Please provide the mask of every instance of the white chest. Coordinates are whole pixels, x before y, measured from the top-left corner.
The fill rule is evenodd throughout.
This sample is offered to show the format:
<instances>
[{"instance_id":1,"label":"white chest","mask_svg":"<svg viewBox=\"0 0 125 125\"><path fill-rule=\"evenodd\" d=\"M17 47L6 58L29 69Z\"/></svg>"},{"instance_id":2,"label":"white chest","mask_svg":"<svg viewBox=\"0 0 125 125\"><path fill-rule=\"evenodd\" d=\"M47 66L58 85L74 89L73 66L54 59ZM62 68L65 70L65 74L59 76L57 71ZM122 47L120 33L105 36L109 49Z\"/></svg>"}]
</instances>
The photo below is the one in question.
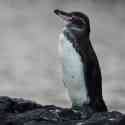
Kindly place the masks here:
<instances>
[{"instance_id":1,"label":"white chest","mask_svg":"<svg viewBox=\"0 0 125 125\"><path fill-rule=\"evenodd\" d=\"M68 41L68 40L62 33L60 36L59 50L62 60L63 75L63 79L65 87L68 89L68 93L69 95L73 105L77 105L81 106L85 101L85 104L88 100L87 93L87 89L85 83L84 74L83 70L84 72L84 65L81 61L81 57L79 55L73 47L70 41Z\"/></svg>"}]
</instances>

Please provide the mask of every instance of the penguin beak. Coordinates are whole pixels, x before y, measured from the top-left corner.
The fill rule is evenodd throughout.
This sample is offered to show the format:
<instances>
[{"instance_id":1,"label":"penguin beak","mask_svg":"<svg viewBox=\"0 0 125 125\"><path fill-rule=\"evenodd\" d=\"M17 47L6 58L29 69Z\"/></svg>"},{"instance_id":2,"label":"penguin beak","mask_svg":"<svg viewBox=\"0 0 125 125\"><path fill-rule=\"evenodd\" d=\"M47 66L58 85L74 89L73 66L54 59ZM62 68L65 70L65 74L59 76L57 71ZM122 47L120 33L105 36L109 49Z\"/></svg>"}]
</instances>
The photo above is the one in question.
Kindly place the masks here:
<instances>
[{"instance_id":1,"label":"penguin beak","mask_svg":"<svg viewBox=\"0 0 125 125\"><path fill-rule=\"evenodd\" d=\"M72 20L72 17L70 13L65 12L61 10L56 9L55 11L54 9L54 13L58 16L62 18L63 20L67 22L68 20L68 22Z\"/></svg>"}]
</instances>

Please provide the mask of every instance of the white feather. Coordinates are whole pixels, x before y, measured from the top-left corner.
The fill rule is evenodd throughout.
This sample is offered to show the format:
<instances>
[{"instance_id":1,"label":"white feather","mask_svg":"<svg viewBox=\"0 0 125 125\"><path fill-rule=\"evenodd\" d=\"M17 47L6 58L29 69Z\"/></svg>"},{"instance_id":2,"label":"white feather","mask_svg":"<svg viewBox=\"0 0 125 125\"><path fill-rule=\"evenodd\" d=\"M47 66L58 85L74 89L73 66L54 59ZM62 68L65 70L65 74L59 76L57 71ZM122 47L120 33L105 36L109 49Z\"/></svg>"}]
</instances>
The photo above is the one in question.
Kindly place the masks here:
<instances>
[{"instance_id":1,"label":"white feather","mask_svg":"<svg viewBox=\"0 0 125 125\"><path fill-rule=\"evenodd\" d=\"M84 69L84 65L81 61L81 57L79 55L73 47L70 41L65 37L63 33L61 33L60 37L59 48L59 52L62 59L62 64L63 78L64 84L68 91L68 93L72 102L72 105L81 106L82 106L83 103L88 103L89 101L89 97L87 95L87 89L85 83L83 69Z\"/></svg>"}]
</instances>

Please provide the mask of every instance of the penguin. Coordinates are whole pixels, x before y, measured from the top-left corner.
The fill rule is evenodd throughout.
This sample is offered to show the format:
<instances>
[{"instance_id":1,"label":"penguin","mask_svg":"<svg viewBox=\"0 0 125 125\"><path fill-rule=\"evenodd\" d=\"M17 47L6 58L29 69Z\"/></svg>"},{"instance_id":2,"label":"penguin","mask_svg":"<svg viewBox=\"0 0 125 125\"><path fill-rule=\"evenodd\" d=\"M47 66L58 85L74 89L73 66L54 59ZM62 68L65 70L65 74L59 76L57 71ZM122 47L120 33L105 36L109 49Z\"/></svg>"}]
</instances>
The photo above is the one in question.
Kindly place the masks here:
<instances>
[{"instance_id":1,"label":"penguin","mask_svg":"<svg viewBox=\"0 0 125 125\"><path fill-rule=\"evenodd\" d=\"M65 12L61 10L57 9L53 12L63 20L65 24L63 29L59 37L60 41L59 43L60 49L59 48L62 58L62 63L63 79L64 85L67 89L70 99L72 103L72 108L77 109L82 108L86 110L88 106L93 112L102 112L107 111L107 107L104 101L102 94L102 80L101 71L98 59L90 41L90 24L88 16L86 14L79 12Z\"/></svg>"}]
</instances>

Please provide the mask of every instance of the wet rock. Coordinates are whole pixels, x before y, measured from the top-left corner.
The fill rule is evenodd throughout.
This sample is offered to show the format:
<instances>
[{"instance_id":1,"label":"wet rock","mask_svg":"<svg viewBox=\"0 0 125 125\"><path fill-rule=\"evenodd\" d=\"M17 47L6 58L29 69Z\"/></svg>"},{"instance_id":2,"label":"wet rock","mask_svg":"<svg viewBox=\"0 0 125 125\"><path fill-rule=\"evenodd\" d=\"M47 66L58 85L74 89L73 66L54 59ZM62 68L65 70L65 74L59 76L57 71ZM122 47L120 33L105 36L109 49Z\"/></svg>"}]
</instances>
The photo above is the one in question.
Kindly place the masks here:
<instances>
[{"instance_id":1,"label":"wet rock","mask_svg":"<svg viewBox=\"0 0 125 125\"><path fill-rule=\"evenodd\" d=\"M4 97L0 97L0 125L124 125L125 123L125 115L121 113L116 111L110 112L94 113L90 116L88 117L84 117L84 113L82 111L78 110L78 111L70 109L66 109L58 107L51 105L47 106L43 106L34 102L26 100L24 100L20 98L14 98Z\"/></svg>"}]
</instances>

